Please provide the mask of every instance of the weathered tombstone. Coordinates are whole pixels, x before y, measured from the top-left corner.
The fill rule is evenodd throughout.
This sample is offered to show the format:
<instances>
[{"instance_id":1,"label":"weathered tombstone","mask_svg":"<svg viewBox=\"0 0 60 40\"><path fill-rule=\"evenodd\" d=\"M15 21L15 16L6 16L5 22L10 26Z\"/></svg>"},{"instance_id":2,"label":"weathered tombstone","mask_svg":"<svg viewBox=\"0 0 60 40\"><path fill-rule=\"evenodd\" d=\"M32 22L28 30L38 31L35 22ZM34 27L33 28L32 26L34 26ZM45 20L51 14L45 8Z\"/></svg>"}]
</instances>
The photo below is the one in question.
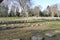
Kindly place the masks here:
<instances>
[{"instance_id":1,"label":"weathered tombstone","mask_svg":"<svg viewBox=\"0 0 60 40\"><path fill-rule=\"evenodd\" d=\"M4 24L2 25L0 25L6 27L8 25Z\"/></svg>"},{"instance_id":2,"label":"weathered tombstone","mask_svg":"<svg viewBox=\"0 0 60 40\"><path fill-rule=\"evenodd\" d=\"M11 39L14 40L21 40L19 39Z\"/></svg>"},{"instance_id":3,"label":"weathered tombstone","mask_svg":"<svg viewBox=\"0 0 60 40\"><path fill-rule=\"evenodd\" d=\"M60 33L60 30L55 30L55 33Z\"/></svg>"},{"instance_id":4,"label":"weathered tombstone","mask_svg":"<svg viewBox=\"0 0 60 40\"><path fill-rule=\"evenodd\" d=\"M34 35L36 36L32 36L32 40L44 40L44 38L43 37L39 35Z\"/></svg>"},{"instance_id":5,"label":"weathered tombstone","mask_svg":"<svg viewBox=\"0 0 60 40\"><path fill-rule=\"evenodd\" d=\"M1 25L1 20L0 23Z\"/></svg>"},{"instance_id":6,"label":"weathered tombstone","mask_svg":"<svg viewBox=\"0 0 60 40\"><path fill-rule=\"evenodd\" d=\"M2 25L3 24L6 22L2 21Z\"/></svg>"},{"instance_id":7,"label":"weathered tombstone","mask_svg":"<svg viewBox=\"0 0 60 40\"><path fill-rule=\"evenodd\" d=\"M12 29L15 28L16 25L14 24L12 24L10 25Z\"/></svg>"},{"instance_id":8,"label":"weathered tombstone","mask_svg":"<svg viewBox=\"0 0 60 40\"><path fill-rule=\"evenodd\" d=\"M56 35L52 33L45 33L46 36L50 37L54 37Z\"/></svg>"}]
</instances>

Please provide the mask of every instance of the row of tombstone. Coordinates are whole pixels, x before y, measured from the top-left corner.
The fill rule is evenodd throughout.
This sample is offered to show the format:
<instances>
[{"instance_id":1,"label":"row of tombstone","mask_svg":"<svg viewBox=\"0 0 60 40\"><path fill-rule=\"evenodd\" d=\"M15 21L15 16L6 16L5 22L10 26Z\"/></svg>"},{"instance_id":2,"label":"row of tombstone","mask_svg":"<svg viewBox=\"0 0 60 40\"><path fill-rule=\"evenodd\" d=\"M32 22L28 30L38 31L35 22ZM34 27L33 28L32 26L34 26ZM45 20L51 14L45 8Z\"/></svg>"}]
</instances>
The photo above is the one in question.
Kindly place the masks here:
<instances>
[{"instance_id":1,"label":"row of tombstone","mask_svg":"<svg viewBox=\"0 0 60 40\"><path fill-rule=\"evenodd\" d=\"M38 34L39 35L36 35L32 36L32 40L44 40L46 39L42 36ZM45 33L45 37L46 36L50 38L57 36L56 35L52 33Z\"/></svg>"},{"instance_id":2,"label":"row of tombstone","mask_svg":"<svg viewBox=\"0 0 60 40\"><path fill-rule=\"evenodd\" d=\"M0 30L4 30L13 29L16 27L0 27Z\"/></svg>"},{"instance_id":3,"label":"row of tombstone","mask_svg":"<svg viewBox=\"0 0 60 40\"><path fill-rule=\"evenodd\" d=\"M43 36L39 35L35 35L31 37L31 40L45 40L45 38ZM45 35L51 38L52 37L56 35L49 33L45 33ZM22 40L20 39L12 39L15 40Z\"/></svg>"},{"instance_id":4,"label":"row of tombstone","mask_svg":"<svg viewBox=\"0 0 60 40\"><path fill-rule=\"evenodd\" d=\"M42 36L43 35L38 34L37 35L33 35L30 40L45 40L45 37ZM55 37L53 36L57 36L55 34L51 33L45 33L45 36L46 36L50 38ZM24 40L19 38L18 38L16 39L11 39L14 40Z\"/></svg>"}]
</instances>

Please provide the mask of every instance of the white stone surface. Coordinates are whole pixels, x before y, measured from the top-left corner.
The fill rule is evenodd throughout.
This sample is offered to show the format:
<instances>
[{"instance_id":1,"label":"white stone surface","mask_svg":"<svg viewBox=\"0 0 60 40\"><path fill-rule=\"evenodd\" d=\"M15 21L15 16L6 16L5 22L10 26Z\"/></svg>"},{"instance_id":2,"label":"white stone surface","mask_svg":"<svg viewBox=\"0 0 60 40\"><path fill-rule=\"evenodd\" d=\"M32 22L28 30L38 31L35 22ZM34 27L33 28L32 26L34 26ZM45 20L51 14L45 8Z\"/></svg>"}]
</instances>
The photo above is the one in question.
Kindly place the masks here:
<instances>
[{"instance_id":1,"label":"white stone surface","mask_svg":"<svg viewBox=\"0 0 60 40\"><path fill-rule=\"evenodd\" d=\"M43 37L39 35L35 35L37 36L32 36L32 40L43 40Z\"/></svg>"},{"instance_id":2,"label":"white stone surface","mask_svg":"<svg viewBox=\"0 0 60 40\"><path fill-rule=\"evenodd\" d=\"M21 40L19 39L12 39L15 40Z\"/></svg>"},{"instance_id":3,"label":"white stone surface","mask_svg":"<svg viewBox=\"0 0 60 40\"><path fill-rule=\"evenodd\" d=\"M45 35L49 37L52 37L56 34L50 33L45 33Z\"/></svg>"}]
</instances>

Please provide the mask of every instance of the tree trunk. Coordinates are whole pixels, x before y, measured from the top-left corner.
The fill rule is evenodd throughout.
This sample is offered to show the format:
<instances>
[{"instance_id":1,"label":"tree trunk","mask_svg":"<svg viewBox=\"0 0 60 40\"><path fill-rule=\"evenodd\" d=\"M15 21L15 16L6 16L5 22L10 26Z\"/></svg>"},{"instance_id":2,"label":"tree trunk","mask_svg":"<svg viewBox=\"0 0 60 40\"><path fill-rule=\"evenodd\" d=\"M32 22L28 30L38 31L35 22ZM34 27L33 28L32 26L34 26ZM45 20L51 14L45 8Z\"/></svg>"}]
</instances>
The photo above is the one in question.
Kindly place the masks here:
<instances>
[{"instance_id":1,"label":"tree trunk","mask_svg":"<svg viewBox=\"0 0 60 40\"><path fill-rule=\"evenodd\" d=\"M28 12L25 12L26 15L24 16L28 17Z\"/></svg>"}]
</instances>

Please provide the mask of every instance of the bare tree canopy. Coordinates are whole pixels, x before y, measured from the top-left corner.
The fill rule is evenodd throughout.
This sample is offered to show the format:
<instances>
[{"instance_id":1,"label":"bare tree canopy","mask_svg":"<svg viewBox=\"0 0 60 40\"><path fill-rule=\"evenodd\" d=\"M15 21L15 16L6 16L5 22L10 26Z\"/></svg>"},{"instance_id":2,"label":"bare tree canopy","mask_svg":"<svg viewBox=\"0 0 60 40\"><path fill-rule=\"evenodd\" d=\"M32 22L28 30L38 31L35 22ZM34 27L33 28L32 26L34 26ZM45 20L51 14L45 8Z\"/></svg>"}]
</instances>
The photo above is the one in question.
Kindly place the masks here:
<instances>
[{"instance_id":1,"label":"bare tree canopy","mask_svg":"<svg viewBox=\"0 0 60 40\"><path fill-rule=\"evenodd\" d=\"M2 6L8 7L8 5L9 5L13 2L11 1L15 1L15 5L16 4L21 5L18 7L22 7L23 8L23 12L27 13L29 6L31 0L3 0L1 3ZM17 6L18 5L16 5L13 7ZM16 2L17 2L18 3L16 3Z\"/></svg>"}]
</instances>

